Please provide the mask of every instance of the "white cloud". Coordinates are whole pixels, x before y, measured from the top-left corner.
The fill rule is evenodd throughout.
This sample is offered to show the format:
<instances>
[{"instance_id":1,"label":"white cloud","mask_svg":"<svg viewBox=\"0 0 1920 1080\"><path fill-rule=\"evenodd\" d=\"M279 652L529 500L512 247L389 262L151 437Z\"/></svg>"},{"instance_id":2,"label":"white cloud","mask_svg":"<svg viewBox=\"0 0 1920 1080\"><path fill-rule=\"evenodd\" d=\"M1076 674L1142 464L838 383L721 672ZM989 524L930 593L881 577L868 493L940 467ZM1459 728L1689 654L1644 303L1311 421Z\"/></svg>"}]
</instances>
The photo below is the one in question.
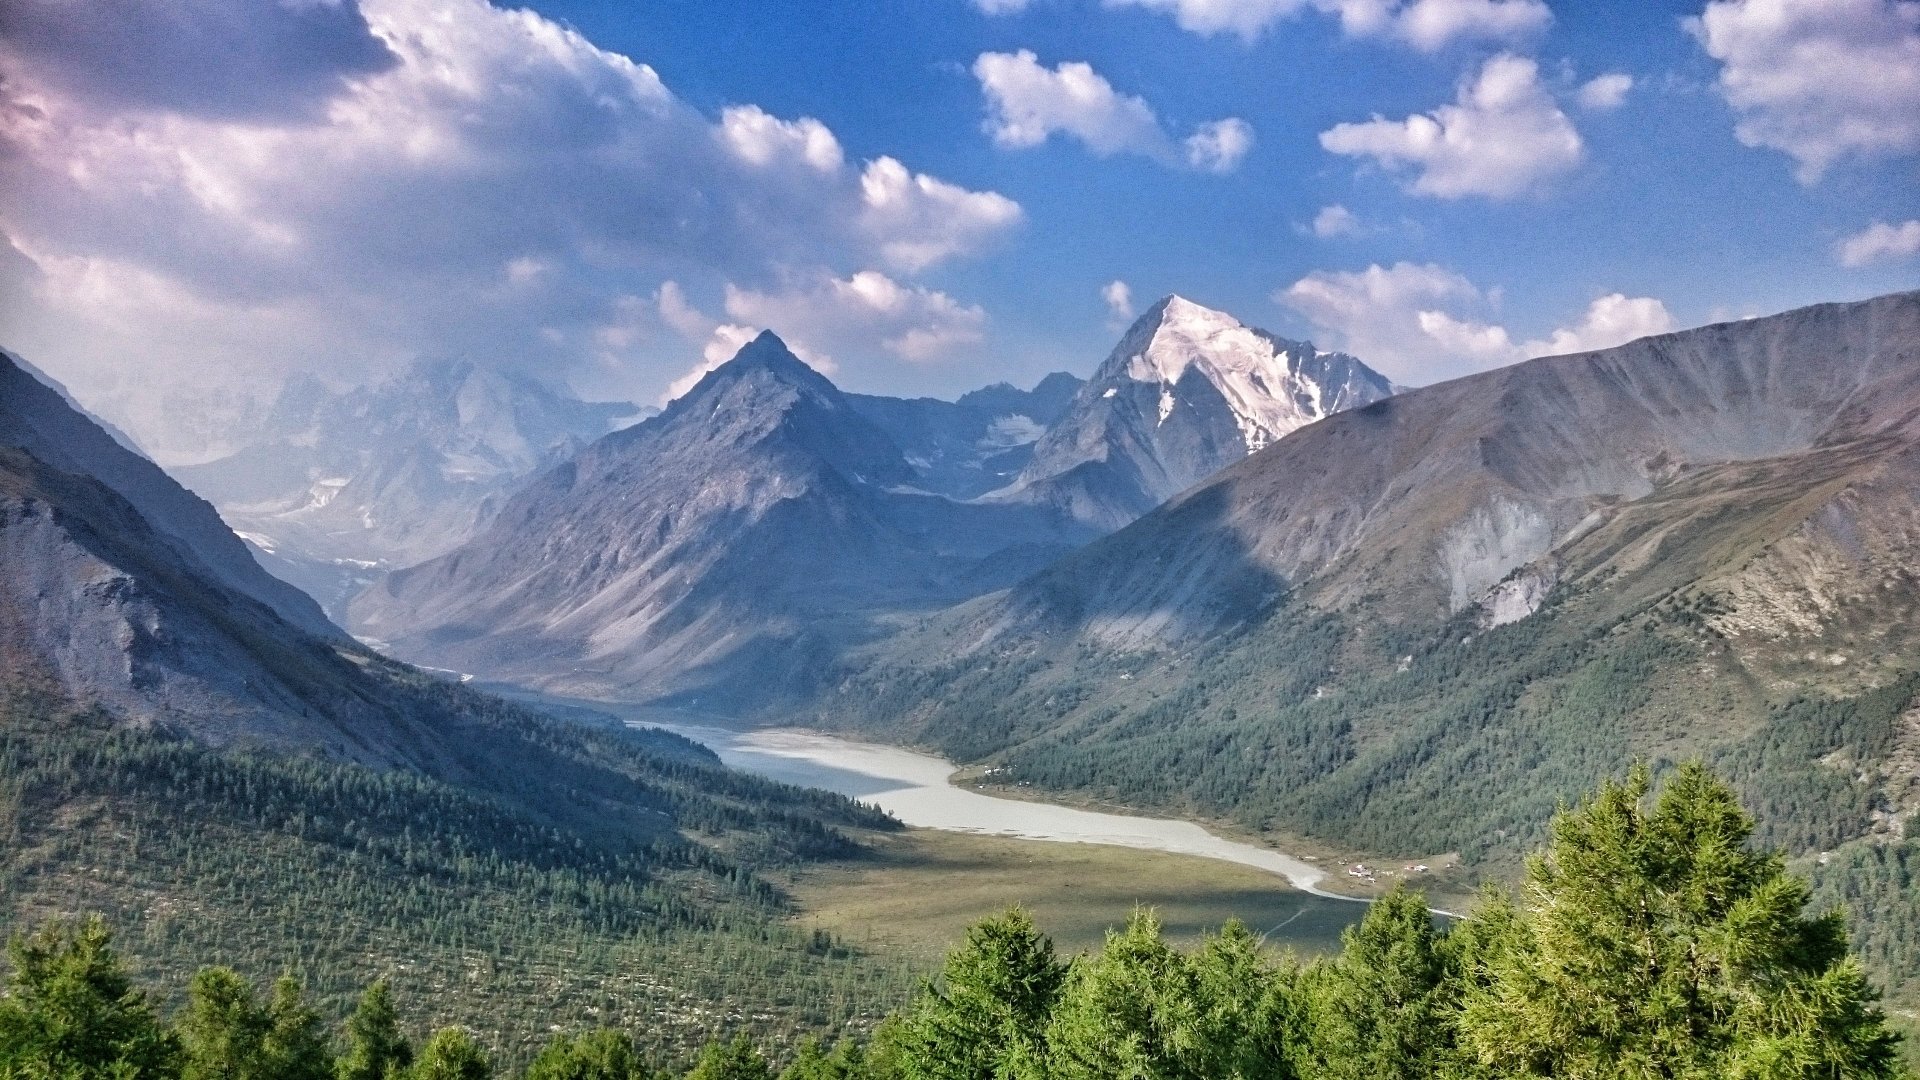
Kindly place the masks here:
<instances>
[{"instance_id":1,"label":"white cloud","mask_svg":"<svg viewBox=\"0 0 1920 1080\"><path fill-rule=\"evenodd\" d=\"M1543 0L1288 0L1105 0L1108 7L1139 7L1171 14L1181 28L1200 35L1232 34L1251 43L1277 23L1309 9L1337 18L1349 37L1396 39L1424 52L1435 52L1459 40L1522 40L1535 36L1551 24L1552 14Z\"/></svg>"},{"instance_id":2,"label":"white cloud","mask_svg":"<svg viewBox=\"0 0 1920 1080\"><path fill-rule=\"evenodd\" d=\"M1322 208L1303 230L1318 238L1327 239L1343 236L1356 235L1362 231L1362 225L1358 217L1344 205L1332 204Z\"/></svg>"},{"instance_id":3,"label":"white cloud","mask_svg":"<svg viewBox=\"0 0 1920 1080\"><path fill-rule=\"evenodd\" d=\"M1004 15L1022 12L1028 7L1030 0L973 0L974 6L983 13L989 15Z\"/></svg>"},{"instance_id":4,"label":"white cloud","mask_svg":"<svg viewBox=\"0 0 1920 1080\"><path fill-rule=\"evenodd\" d=\"M1135 318L1136 314L1130 287L1125 281L1116 279L1100 289L1102 299L1108 307L1110 324L1128 324Z\"/></svg>"},{"instance_id":5,"label":"white cloud","mask_svg":"<svg viewBox=\"0 0 1920 1080\"><path fill-rule=\"evenodd\" d=\"M1203 123L1184 143L1187 163L1195 169L1221 174L1233 172L1252 145L1253 135L1251 126L1237 117Z\"/></svg>"},{"instance_id":6,"label":"white cloud","mask_svg":"<svg viewBox=\"0 0 1920 1080\"><path fill-rule=\"evenodd\" d=\"M1535 61L1503 53L1488 60L1475 77L1461 84L1456 102L1398 122L1377 116L1366 122L1340 124L1320 134L1321 146L1333 153L1371 159L1386 169L1416 169L1410 188L1417 193L1445 199L1479 195L1499 200L1529 192L1578 165L1584 154L1582 139L1542 83Z\"/></svg>"},{"instance_id":7,"label":"white cloud","mask_svg":"<svg viewBox=\"0 0 1920 1080\"><path fill-rule=\"evenodd\" d=\"M835 353L877 340L889 354L912 363L931 362L982 340L987 317L982 307L961 303L942 291L902 284L878 271L864 270L844 278L815 274L771 292L728 285L724 309L731 321L773 331L818 369L833 370Z\"/></svg>"},{"instance_id":8,"label":"white cloud","mask_svg":"<svg viewBox=\"0 0 1920 1080\"><path fill-rule=\"evenodd\" d=\"M1456 272L1436 265L1403 263L1388 267L1374 265L1357 272L1316 271L1275 294L1274 300L1306 317L1331 346L1352 353L1402 384L1422 384L1541 356L1604 348L1673 329L1673 317L1658 299L1611 293L1595 299L1574 323L1536 338L1517 340L1508 328L1485 317L1500 305L1500 290L1483 290Z\"/></svg>"},{"instance_id":9,"label":"white cloud","mask_svg":"<svg viewBox=\"0 0 1920 1080\"><path fill-rule=\"evenodd\" d=\"M808 116L795 121L783 121L752 105L729 107L723 111L719 134L735 155L748 164L765 167L782 160L798 160L817 172L829 174L838 172L844 164L844 156L838 140L824 124Z\"/></svg>"},{"instance_id":10,"label":"white cloud","mask_svg":"<svg viewBox=\"0 0 1920 1080\"><path fill-rule=\"evenodd\" d=\"M671 375L643 333L659 313L623 298L651 296L662 280L765 283L813 266L909 273L991 248L1023 220L1015 201L916 172L889 156L855 164L818 119L782 119L745 104L710 117L674 95L653 70L534 13L468 0L340 0L375 45L372 55L354 43L351 19L299 24L342 40L338 72L305 72L295 103L257 93L241 117L202 103L218 96L204 86L79 88L0 38L0 190L7 194L0 230L32 266L7 269L9 342L75 386L76 393L138 401L142 385L276 375L326 359L342 379L366 378L422 353L453 354L599 381L587 391L649 395ZM253 19L329 5L196 0L209 19L227 5ZM90 303L85 282L140 282L113 304ZM848 359L896 356L878 339L840 345ZM158 408L133 420L143 436L169 422ZM254 35L205 47L243 48ZM95 19L98 35L126 30ZM917 337L900 349L933 350Z\"/></svg>"},{"instance_id":11,"label":"white cloud","mask_svg":"<svg viewBox=\"0 0 1920 1080\"><path fill-rule=\"evenodd\" d=\"M1168 164L1184 163L1195 169L1224 173L1236 167L1252 143L1252 127L1232 117L1203 124L1178 145L1143 98L1118 92L1086 62L1064 62L1051 69L1039 63L1035 53L1024 49L1014 53L980 53L972 67L989 107L984 129L1002 148L1026 148L1041 145L1057 132L1078 139L1096 155L1137 154Z\"/></svg>"},{"instance_id":12,"label":"white cloud","mask_svg":"<svg viewBox=\"0 0 1920 1080\"><path fill-rule=\"evenodd\" d=\"M1906 0L1714 0L1687 26L1708 54L1722 64L1718 88L1739 117L1734 132L1743 145L1781 150L1797 162L1796 176L1804 183L1816 183L1830 166L1846 157L1875 158L1920 152L1920 5Z\"/></svg>"},{"instance_id":13,"label":"white cloud","mask_svg":"<svg viewBox=\"0 0 1920 1080\"><path fill-rule=\"evenodd\" d=\"M880 253L887 263L913 273L960 254L977 251L1024 219L1018 203L997 193L971 191L924 174L913 174L897 160L884 156L869 162L860 179L862 206L860 220L864 228L878 239Z\"/></svg>"},{"instance_id":14,"label":"white cloud","mask_svg":"<svg viewBox=\"0 0 1920 1080\"><path fill-rule=\"evenodd\" d=\"M1577 92L1576 98L1581 108L1593 112L1611 111L1621 106L1634 85L1634 77L1625 73L1607 73L1596 77L1581 85Z\"/></svg>"},{"instance_id":15,"label":"white cloud","mask_svg":"<svg viewBox=\"0 0 1920 1080\"><path fill-rule=\"evenodd\" d=\"M1920 220L1908 220L1898 224L1876 222L1860 232L1844 238L1835 246L1835 257L1841 265L1849 267L1862 267L1878 262L1905 259L1920 253Z\"/></svg>"}]
</instances>

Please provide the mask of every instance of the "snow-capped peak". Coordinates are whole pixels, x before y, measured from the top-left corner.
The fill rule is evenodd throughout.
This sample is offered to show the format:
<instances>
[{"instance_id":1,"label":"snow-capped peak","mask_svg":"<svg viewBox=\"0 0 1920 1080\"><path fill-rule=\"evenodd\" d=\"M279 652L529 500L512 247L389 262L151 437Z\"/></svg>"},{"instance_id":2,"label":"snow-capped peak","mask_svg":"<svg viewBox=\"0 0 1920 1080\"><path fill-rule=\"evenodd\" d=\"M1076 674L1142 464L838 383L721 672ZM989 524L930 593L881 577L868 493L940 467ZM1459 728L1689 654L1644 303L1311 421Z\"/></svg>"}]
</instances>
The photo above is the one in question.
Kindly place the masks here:
<instances>
[{"instance_id":1,"label":"snow-capped peak","mask_svg":"<svg viewBox=\"0 0 1920 1080\"><path fill-rule=\"evenodd\" d=\"M1251 453L1283 435L1328 414L1336 408L1328 396L1332 389L1302 370L1305 363L1325 357L1308 344L1288 342L1241 323L1231 315L1171 294L1147 313L1127 338L1131 349L1123 350L1124 376L1135 382L1162 385L1161 421L1170 415L1173 397L1170 389L1195 368L1219 391L1229 407Z\"/></svg>"}]
</instances>

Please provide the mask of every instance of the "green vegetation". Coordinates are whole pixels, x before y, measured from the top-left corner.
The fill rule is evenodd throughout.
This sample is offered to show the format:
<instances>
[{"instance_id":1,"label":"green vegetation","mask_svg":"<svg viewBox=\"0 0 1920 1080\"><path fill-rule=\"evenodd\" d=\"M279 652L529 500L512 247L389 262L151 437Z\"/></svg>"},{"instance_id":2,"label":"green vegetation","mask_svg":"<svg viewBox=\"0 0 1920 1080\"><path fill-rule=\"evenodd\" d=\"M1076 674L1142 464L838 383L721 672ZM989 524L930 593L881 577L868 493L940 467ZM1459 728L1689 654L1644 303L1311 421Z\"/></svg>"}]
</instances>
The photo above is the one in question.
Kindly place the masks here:
<instances>
[{"instance_id":1,"label":"green vegetation","mask_svg":"<svg viewBox=\"0 0 1920 1080\"><path fill-rule=\"evenodd\" d=\"M116 933L134 974L170 988L161 1005L182 1006L188 989L165 978L215 956L255 983L294 973L323 1015L342 1016L362 987L381 979L438 1025L484 1015L500 1061L524 1064L556 1026L595 1021L649 1030L650 1044L693 1048L720 1021L775 1041L870 1022L908 996L915 977L905 961L862 954L827 934L793 928L788 902L766 871L859 850L848 829L876 836L898 827L888 818L836 796L796 789L727 770L684 739L562 725L460 690L422 681L421 714L465 727L512 774L450 782L409 770L382 771L323 759L219 751L158 731L127 731L98 716L15 695L0 714L0 928L81 911L98 912ZM369 1050L368 1077L385 1070L383 1051Z\"/></svg>"},{"instance_id":2,"label":"green vegetation","mask_svg":"<svg viewBox=\"0 0 1920 1080\"><path fill-rule=\"evenodd\" d=\"M1061 948L1074 951L1098 946L1109 928L1124 923L1135 907L1154 907L1170 940L1189 945L1233 917L1243 920L1272 946L1314 954L1336 950L1341 932L1362 914L1360 904L1316 897L1293 889L1271 872L1212 859L1105 845L1037 841L929 830L908 830L875 838L858 857L811 863L793 872L790 890L801 922L859 950L906 956L929 970L937 966L948 947L979 920L1015 905L1027 910Z\"/></svg>"},{"instance_id":3,"label":"green vegetation","mask_svg":"<svg viewBox=\"0 0 1920 1080\"><path fill-rule=\"evenodd\" d=\"M558 1034L523 1074L529 1080L1100 1080L1591 1078L1595 1080L1894 1080L1897 1046L1835 914L1807 915L1808 885L1785 872L1782 857L1753 848L1753 825L1730 789L1697 763L1680 767L1655 799L1644 769L1557 816L1517 895L1488 893L1469 919L1442 929L1412 891L1396 890L1346 933L1342 953L1307 963L1266 953L1241 925L1231 924L1190 952L1171 946L1147 910L1111 934L1102 952L1063 961L1025 913L1014 910L973 927L934 983L865 1039L846 1037L830 1052L810 1039L777 1067L745 1034L711 1039L686 1073L646 1055L618 1029ZM13 972L0 1006L0 1077L75 1080L334 1075L338 1080L485 1080L502 1075L476 1032L441 1026L414 1053L383 982L368 989L347 1026L344 1054L315 1038L297 990L282 984L262 1007L245 981L224 968L201 971L171 1025L122 972L98 920L75 929L56 924L12 944Z\"/></svg>"},{"instance_id":4,"label":"green vegetation","mask_svg":"<svg viewBox=\"0 0 1920 1080\"><path fill-rule=\"evenodd\" d=\"M1684 758L1704 757L1756 808L1760 838L1798 858L1835 852L1819 874L1822 889L1861 927L1872 972L1900 999L1920 1002L1920 935L1881 928L1914 901L1891 885L1901 837L1875 822L1892 809L1887 777L1873 770L1903 738L1914 753L1920 734L1900 720L1920 692L1920 677L1880 670L1846 685L1794 656L1751 654L1713 629L1714 597L1591 581L1559 588L1530 618L1486 630L1472 610L1438 623L1364 618L1378 598L1363 599L1354 612L1330 613L1297 596L1283 599L1259 620L1176 653L1109 649L1083 639L1060 647L1042 637L935 667L883 664L855 673L809 722L865 728L998 767L993 779L1347 846L1384 858L1425 858L1452 851L1484 879L1511 879L1555 809L1636 759L1651 761L1658 776Z\"/></svg>"}]
</instances>

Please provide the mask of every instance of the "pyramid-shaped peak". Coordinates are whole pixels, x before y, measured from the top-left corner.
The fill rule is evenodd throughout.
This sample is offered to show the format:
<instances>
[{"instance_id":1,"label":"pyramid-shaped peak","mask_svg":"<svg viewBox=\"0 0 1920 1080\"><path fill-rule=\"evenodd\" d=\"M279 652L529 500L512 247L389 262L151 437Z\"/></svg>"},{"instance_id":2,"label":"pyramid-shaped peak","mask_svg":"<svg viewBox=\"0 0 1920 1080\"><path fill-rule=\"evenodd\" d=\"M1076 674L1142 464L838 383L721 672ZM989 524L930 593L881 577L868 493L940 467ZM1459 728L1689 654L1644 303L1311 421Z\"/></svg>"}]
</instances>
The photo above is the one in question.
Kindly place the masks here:
<instances>
[{"instance_id":1,"label":"pyramid-shaped peak","mask_svg":"<svg viewBox=\"0 0 1920 1080\"><path fill-rule=\"evenodd\" d=\"M1154 306L1159 316L1157 321L1162 324L1175 323L1195 323L1216 324L1229 327L1239 327L1244 325L1229 313L1197 303L1178 294L1169 294Z\"/></svg>"}]
</instances>

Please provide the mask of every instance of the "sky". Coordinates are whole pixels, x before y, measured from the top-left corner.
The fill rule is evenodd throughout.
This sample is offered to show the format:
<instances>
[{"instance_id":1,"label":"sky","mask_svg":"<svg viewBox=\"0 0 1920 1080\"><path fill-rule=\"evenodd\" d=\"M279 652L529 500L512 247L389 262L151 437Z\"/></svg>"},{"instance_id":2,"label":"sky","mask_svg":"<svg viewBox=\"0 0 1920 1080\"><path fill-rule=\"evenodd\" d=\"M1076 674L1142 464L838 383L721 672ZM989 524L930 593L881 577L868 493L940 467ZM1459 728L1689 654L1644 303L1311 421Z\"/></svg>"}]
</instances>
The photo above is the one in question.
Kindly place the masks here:
<instances>
[{"instance_id":1,"label":"sky","mask_svg":"<svg viewBox=\"0 0 1920 1080\"><path fill-rule=\"evenodd\" d=\"M1422 385L1538 355L1602 347L1654 332L1920 286L1920 4L1906 0L1713 0L1599 4L1549 0L898 0L779 2L544 0L516 8L474 0L12 0L0 9L0 338L168 458L202 456L295 370L347 384L379 379L420 358L464 357L566 383L581 394L658 404L766 327L847 389L946 397L989 382L1092 370L1136 313L1173 291L1280 334L1351 352L1404 385Z\"/></svg>"}]
</instances>

